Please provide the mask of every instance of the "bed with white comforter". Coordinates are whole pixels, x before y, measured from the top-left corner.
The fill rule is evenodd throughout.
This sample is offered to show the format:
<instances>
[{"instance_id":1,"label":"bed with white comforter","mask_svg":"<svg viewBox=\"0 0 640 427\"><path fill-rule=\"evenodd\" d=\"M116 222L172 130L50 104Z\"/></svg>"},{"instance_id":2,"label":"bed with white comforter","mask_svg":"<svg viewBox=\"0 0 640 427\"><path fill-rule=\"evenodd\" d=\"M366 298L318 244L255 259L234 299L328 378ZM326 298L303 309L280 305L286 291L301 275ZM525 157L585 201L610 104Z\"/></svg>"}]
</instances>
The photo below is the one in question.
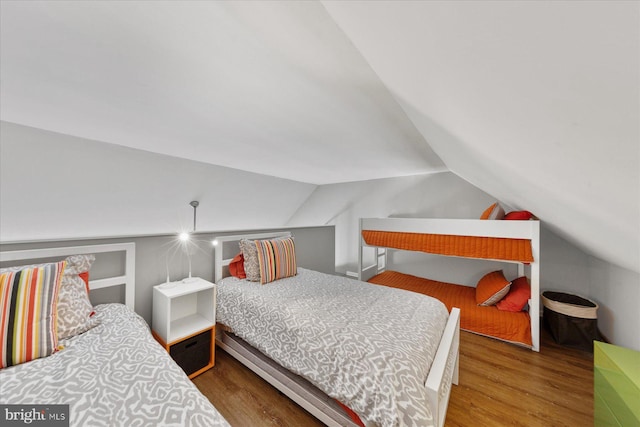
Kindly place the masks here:
<instances>
[{"instance_id":1,"label":"bed with white comforter","mask_svg":"<svg viewBox=\"0 0 640 427\"><path fill-rule=\"evenodd\" d=\"M104 304L95 307L98 326L70 339L59 341L65 348L50 356L0 370L0 404L70 404L70 426L154 426L163 425L186 426L228 426L227 422L193 384L179 367L153 339L144 320L122 304Z\"/></svg>"},{"instance_id":2,"label":"bed with white comforter","mask_svg":"<svg viewBox=\"0 0 640 427\"><path fill-rule=\"evenodd\" d=\"M234 333L287 369L305 378L329 395L346 405L358 414L362 420L384 426L433 425L433 415L429 407L424 384L448 318L448 312L444 304L434 298L401 290L372 285L346 278L298 268L298 275L265 284L229 277L217 282L217 321L231 328Z\"/></svg>"}]
</instances>

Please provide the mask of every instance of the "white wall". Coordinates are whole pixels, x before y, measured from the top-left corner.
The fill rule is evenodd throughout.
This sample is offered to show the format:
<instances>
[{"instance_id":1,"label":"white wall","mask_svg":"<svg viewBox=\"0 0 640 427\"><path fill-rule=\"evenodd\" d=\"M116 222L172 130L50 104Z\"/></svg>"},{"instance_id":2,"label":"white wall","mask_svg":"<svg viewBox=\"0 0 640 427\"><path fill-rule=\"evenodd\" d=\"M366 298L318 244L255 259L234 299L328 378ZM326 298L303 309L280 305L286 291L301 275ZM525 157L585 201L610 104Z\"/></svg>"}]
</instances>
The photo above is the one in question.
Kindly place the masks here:
<instances>
[{"instance_id":1,"label":"white wall","mask_svg":"<svg viewBox=\"0 0 640 427\"><path fill-rule=\"evenodd\" d=\"M588 267L590 274L590 297L599 304L598 319L599 326L605 337L615 344L621 345L635 350L640 351L640 273L616 266L594 257L589 257Z\"/></svg>"},{"instance_id":2,"label":"white wall","mask_svg":"<svg viewBox=\"0 0 640 427\"><path fill-rule=\"evenodd\" d=\"M193 209L188 203L194 199L200 202L197 212L198 230L219 230L281 227L316 187L313 185L187 160L41 130L0 121L0 242L68 238L78 238L170 233L193 229Z\"/></svg>"},{"instance_id":3,"label":"white wall","mask_svg":"<svg viewBox=\"0 0 640 427\"><path fill-rule=\"evenodd\" d=\"M336 226L336 265L339 272L347 269L347 265L357 263L358 251L358 221L360 217L388 217L479 218L482 212L496 200L449 171L431 174L339 184L325 185L318 187L287 224L293 226L308 224L331 224ZM402 270L408 273L421 274L431 278L472 285L478 278L479 271L485 271L493 267L500 268L503 264L491 263L480 261L435 257L422 254L395 253L389 260L392 265L402 265Z\"/></svg>"}]
</instances>

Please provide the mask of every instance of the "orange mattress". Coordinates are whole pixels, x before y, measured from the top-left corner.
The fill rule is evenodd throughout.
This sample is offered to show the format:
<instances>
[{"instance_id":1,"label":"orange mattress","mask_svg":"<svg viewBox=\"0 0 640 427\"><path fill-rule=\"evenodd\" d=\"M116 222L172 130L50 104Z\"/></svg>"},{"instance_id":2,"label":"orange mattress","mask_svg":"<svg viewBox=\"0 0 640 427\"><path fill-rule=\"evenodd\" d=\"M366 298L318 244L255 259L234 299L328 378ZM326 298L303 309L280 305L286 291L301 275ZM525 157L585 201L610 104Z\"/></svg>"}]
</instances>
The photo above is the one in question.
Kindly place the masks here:
<instances>
[{"instance_id":1,"label":"orange mattress","mask_svg":"<svg viewBox=\"0 0 640 427\"><path fill-rule=\"evenodd\" d=\"M530 320L528 312L511 312L498 310L495 306L484 307L477 305L475 297L475 288L472 287L441 282L392 271L386 271L375 276L369 280L370 283L403 289L435 297L444 303L449 311L454 307L458 307L460 311L460 327L464 330L496 338L513 343L531 347L532 345Z\"/></svg>"},{"instance_id":2,"label":"orange mattress","mask_svg":"<svg viewBox=\"0 0 640 427\"><path fill-rule=\"evenodd\" d=\"M425 252L442 255L513 261L529 263L534 261L531 246L531 241L526 239L449 235L400 232L394 232L371 230L362 230L362 237L368 245L373 246Z\"/></svg>"}]
</instances>

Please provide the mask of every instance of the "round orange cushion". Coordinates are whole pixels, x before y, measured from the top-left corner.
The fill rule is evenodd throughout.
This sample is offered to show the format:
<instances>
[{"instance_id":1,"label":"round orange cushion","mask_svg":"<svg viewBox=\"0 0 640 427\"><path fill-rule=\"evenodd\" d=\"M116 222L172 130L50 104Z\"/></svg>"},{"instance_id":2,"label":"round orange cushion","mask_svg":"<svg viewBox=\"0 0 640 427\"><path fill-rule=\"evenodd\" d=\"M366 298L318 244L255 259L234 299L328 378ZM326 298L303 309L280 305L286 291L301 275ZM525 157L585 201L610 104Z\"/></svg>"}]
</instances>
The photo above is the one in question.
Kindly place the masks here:
<instances>
[{"instance_id":1,"label":"round orange cushion","mask_svg":"<svg viewBox=\"0 0 640 427\"><path fill-rule=\"evenodd\" d=\"M487 306L494 305L504 297L509 291L511 282L508 281L504 276L502 270L498 270L487 274L482 278L481 278L476 287L476 302L478 305Z\"/></svg>"}]
</instances>

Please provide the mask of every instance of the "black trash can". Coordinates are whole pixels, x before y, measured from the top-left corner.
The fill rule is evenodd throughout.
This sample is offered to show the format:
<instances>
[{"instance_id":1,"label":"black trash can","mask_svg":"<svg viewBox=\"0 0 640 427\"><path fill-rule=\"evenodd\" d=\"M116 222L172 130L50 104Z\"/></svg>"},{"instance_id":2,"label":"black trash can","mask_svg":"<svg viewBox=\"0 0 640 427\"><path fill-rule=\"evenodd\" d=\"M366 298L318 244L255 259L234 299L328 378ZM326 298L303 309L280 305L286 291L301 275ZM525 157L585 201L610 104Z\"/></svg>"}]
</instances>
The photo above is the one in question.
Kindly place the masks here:
<instances>
[{"instance_id":1,"label":"black trash can","mask_svg":"<svg viewBox=\"0 0 640 427\"><path fill-rule=\"evenodd\" d=\"M546 291L542 293L543 313L544 323L556 343L567 346L593 352L593 340L601 340L597 325L597 312L598 306L595 302L579 296L560 292Z\"/></svg>"}]
</instances>

